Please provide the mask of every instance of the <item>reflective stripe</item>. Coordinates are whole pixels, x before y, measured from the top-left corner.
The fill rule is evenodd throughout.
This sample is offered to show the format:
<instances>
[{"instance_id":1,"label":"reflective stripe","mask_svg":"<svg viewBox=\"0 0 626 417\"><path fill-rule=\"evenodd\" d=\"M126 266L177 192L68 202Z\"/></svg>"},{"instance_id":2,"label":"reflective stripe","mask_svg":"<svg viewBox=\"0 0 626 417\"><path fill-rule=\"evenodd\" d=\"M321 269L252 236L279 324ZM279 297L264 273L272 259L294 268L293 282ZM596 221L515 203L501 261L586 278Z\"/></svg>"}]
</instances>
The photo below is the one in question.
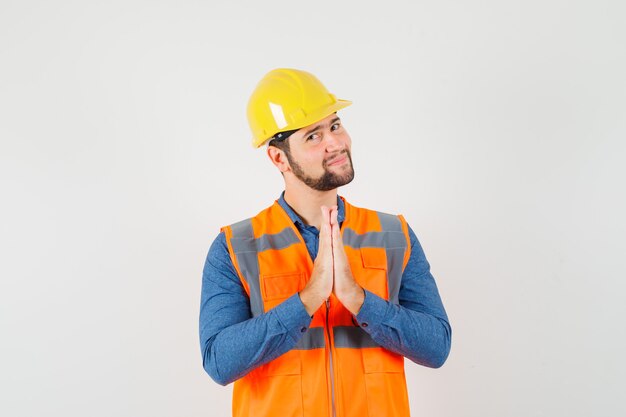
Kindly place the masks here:
<instances>
[{"instance_id":1,"label":"reflective stripe","mask_svg":"<svg viewBox=\"0 0 626 417\"><path fill-rule=\"evenodd\" d=\"M343 235L342 237L344 246L348 246L357 249L368 247L373 247L375 248L384 247L384 233L378 232L370 232L359 235L352 229L346 227L343 231Z\"/></svg>"},{"instance_id":2,"label":"reflective stripe","mask_svg":"<svg viewBox=\"0 0 626 417\"><path fill-rule=\"evenodd\" d=\"M388 232L402 232L402 225L398 216L380 212L376 212L378 216L381 226L382 230Z\"/></svg>"},{"instance_id":3,"label":"reflective stripe","mask_svg":"<svg viewBox=\"0 0 626 417\"><path fill-rule=\"evenodd\" d=\"M334 340L335 348L363 348L380 347L380 345L373 340L369 334L359 327L353 326L333 326Z\"/></svg>"},{"instance_id":4,"label":"reflective stripe","mask_svg":"<svg viewBox=\"0 0 626 417\"><path fill-rule=\"evenodd\" d=\"M352 229L346 227L343 231L343 240L344 246L348 246L355 249L366 248L380 248L399 247L406 248L406 241L403 232L398 233L393 231L389 232L385 231L379 232L369 232L359 235Z\"/></svg>"},{"instance_id":5,"label":"reflective stripe","mask_svg":"<svg viewBox=\"0 0 626 417\"><path fill-rule=\"evenodd\" d=\"M289 227L287 227L280 232L275 234L266 234L259 237L257 240L258 253L259 252L272 249L273 250L280 250L288 247L294 244L299 243L299 239L293 229Z\"/></svg>"},{"instance_id":6,"label":"reflective stripe","mask_svg":"<svg viewBox=\"0 0 626 417\"><path fill-rule=\"evenodd\" d=\"M382 229L387 234L386 245L388 285L389 301L396 304L399 304L398 296L402 277L404 258L404 253L408 245L404 234L402 230L402 224L399 218L393 215L377 212Z\"/></svg>"},{"instance_id":7,"label":"reflective stripe","mask_svg":"<svg viewBox=\"0 0 626 417\"><path fill-rule=\"evenodd\" d=\"M325 348L325 342L324 327L313 327L308 329L302 336L298 342L294 349L301 350L308 350L321 348Z\"/></svg>"},{"instance_id":8,"label":"reflective stripe","mask_svg":"<svg viewBox=\"0 0 626 417\"><path fill-rule=\"evenodd\" d=\"M251 219L247 219L231 225L233 234L231 241L231 245L241 272L249 286L250 290L250 299L251 311L254 318L264 313L263 302L260 291L260 285L258 257L258 253L263 251L272 249L277 250L283 249L299 242L299 240L292 228L288 227L275 234L265 234L255 239Z\"/></svg>"},{"instance_id":9,"label":"reflective stripe","mask_svg":"<svg viewBox=\"0 0 626 417\"><path fill-rule=\"evenodd\" d=\"M289 227L276 234L267 234L263 235L258 238L250 240L232 241L234 252L249 252L253 251L257 253L272 249L277 250L283 249L299 242L298 238L293 230Z\"/></svg>"},{"instance_id":10,"label":"reflective stripe","mask_svg":"<svg viewBox=\"0 0 626 417\"><path fill-rule=\"evenodd\" d=\"M408 245L402 228L402 224L398 216L377 212L378 217L382 228L382 232L369 232L362 234L357 234L353 229L345 228L343 232L343 241L344 245L355 249L366 248L385 248L387 261L387 270L389 301L399 305L398 297L402 275L404 259L404 253Z\"/></svg>"},{"instance_id":11,"label":"reflective stripe","mask_svg":"<svg viewBox=\"0 0 626 417\"><path fill-rule=\"evenodd\" d=\"M265 234L255 239L251 219L247 219L231 225L232 232L231 245L241 272L250 288L251 310L253 317L263 314L264 310L260 289L258 253L267 250L280 250L301 242L292 227L287 227L277 234ZM402 224L399 218L393 215L377 212L382 231L358 234L352 229L346 227L343 231L343 244L356 249L365 248L385 248L387 263L388 293L390 302L399 304L398 296L401 282L404 258L404 253L408 245L402 229Z\"/></svg>"},{"instance_id":12,"label":"reflective stripe","mask_svg":"<svg viewBox=\"0 0 626 417\"><path fill-rule=\"evenodd\" d=\"M250 300L251 312L254 318L263 313L263 302L260 294L259 271L259 267L257 253L255 249L254 236L251 219L247 219L231 225L233 234L231 241L231 245L241 272L249 286L250 292Z\"/></svg>"}]
</instances>

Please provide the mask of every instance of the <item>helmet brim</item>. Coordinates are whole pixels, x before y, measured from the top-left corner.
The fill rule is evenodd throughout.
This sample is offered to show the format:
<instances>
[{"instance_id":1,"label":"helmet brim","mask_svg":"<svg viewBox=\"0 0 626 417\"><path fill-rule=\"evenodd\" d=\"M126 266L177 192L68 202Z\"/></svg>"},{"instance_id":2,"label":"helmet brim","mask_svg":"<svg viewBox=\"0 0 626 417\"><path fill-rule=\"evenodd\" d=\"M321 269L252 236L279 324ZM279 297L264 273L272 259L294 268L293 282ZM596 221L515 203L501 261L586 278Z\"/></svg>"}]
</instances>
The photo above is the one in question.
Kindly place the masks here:
<instances>
[{"instance_id":1,"label":"helmet brim","mask_svg":"<svg viewBox=\"0 0 626 417\"><path fill-rule=\"evenodd\" d=\"M307 115L296 125L292 127L290 125L290 130L297 129L301 129L311 125L340 110L352 104L352 101L349 100L337 99L337 101L328 106L326 106L321 109L312 112ZM272 133L267 138L258 142L253 138L253 147L259 148L268 142L278 131Z\"/></svg>"}]
</instances>

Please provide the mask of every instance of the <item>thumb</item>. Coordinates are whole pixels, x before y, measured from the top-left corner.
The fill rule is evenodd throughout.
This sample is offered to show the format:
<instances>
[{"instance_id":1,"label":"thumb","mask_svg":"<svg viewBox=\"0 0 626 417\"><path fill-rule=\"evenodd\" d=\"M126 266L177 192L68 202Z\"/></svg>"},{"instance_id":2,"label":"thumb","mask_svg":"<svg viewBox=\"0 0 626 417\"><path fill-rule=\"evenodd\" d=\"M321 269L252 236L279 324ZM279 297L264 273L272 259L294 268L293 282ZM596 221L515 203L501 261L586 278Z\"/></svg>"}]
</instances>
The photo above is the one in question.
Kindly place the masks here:
<instances>
[{"instance_id":1,"label":"thumb","mask_svg":"<svg viewBox=\"0 0 626 417\"><path fill-rule=\"evenodd\" d=\"M341 240L340 229L337 218L338 214L337 206L333 206L330 210L330 219L332 238L331 236L333 246L336 244L342 244Z\"/></svg>"}]
</instances>

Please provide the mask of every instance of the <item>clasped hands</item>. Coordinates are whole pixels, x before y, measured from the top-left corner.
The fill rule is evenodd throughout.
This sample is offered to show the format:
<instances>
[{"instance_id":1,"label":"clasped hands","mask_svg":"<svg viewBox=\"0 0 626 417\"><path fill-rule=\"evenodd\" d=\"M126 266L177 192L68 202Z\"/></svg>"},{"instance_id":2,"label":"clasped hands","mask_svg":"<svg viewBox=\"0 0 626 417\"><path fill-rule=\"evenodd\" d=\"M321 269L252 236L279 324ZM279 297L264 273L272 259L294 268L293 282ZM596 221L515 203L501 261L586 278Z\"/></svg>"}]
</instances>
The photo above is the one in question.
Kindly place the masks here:
<instances>
[{"instance_id":1,"label":"clasped hands","mask_svg":"<svg viewBox=\"0 0 626 417\"><path fill-rule=\"evenodd\" d=\"M319 247L317 256L315 260L311 277L306 286L299 294L307 312L311 316L333 292L336 297L351 313L356 315L362 306L365 295L361 286L354 280L344 248L337 218L337 206L321 206L322 216L319 238Z\"/></svg>"}]
</instances>

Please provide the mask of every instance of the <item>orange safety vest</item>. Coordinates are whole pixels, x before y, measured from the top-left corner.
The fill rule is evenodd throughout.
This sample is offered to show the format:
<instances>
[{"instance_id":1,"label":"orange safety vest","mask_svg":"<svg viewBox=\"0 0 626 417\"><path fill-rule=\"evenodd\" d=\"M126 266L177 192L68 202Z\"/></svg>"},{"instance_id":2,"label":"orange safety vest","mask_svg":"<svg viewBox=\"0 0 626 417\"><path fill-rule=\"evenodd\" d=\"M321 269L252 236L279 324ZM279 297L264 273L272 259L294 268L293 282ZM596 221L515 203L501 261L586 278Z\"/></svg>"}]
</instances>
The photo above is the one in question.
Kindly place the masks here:
<instances>
[{"instance_id":1,"label":"orange safety vest","mask_svg":"<svg viewBox=\"0 0 626 417\"><path fill-rule=\"evenodd\" d=\"M254 369L235 382L233 393L233 417L408 417L410 413L404 369L404 357L380 346L356 321L353 316L332 293L328 307L326 302L315 312L311 324L294 348L277 358ZM271 309L305 287L312 273L313 263L304 241L295 225L277 201L273 205L251 218L223 228L232 262L249 297L252 315L256 317ZM343 243L355 280L364 288L397 305L401 279L411 252L407 223L401 215L396 216L356 207L349 204L341 197L345 204L345 218L341 228Z\"/></svg>"}]
</instances>

